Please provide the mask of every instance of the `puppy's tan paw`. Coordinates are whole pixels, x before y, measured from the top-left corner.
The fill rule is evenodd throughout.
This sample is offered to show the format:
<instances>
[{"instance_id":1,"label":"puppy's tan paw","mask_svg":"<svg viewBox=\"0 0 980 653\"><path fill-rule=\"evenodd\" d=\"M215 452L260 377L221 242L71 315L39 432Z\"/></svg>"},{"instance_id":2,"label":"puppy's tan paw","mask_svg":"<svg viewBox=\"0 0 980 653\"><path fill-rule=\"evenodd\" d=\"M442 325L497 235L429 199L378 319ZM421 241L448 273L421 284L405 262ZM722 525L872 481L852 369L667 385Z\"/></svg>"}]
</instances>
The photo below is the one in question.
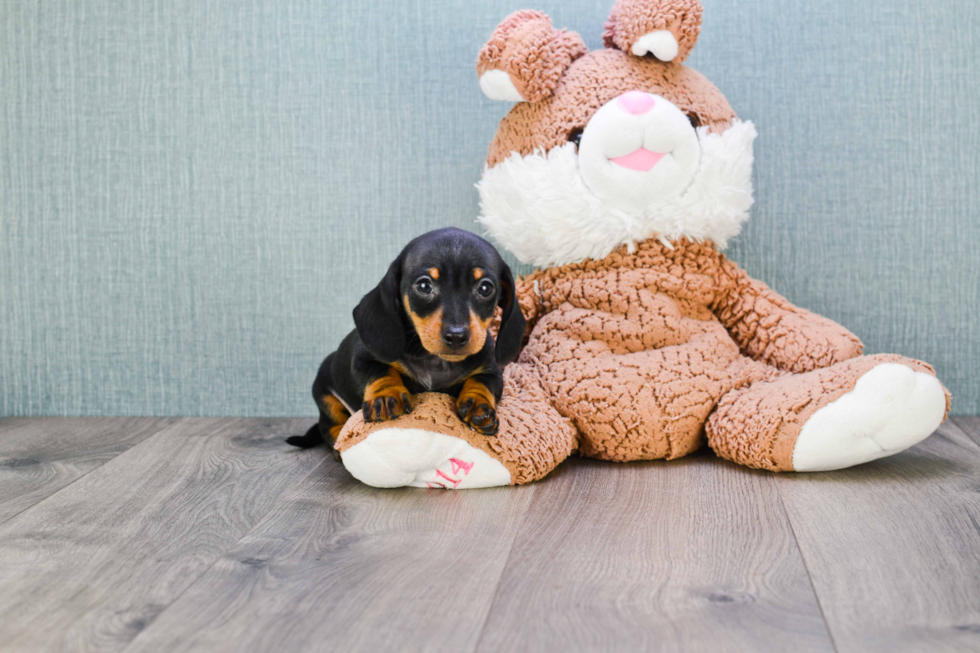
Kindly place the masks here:
<instances>
[{"instance_id":1,"label":"puppy's tan paw","mask_svg":"<svg viewBox=\"0 0 980 653\"><path fill-rule=\"evenodd\" d=\"M412 409L412 398L405 386L394 386L386 389L379 393L370 393L366 395L362 408L365 421L370 422L387 421L409 413Z\"/></svg>"},{"instance_id":2,"label":"puppy's tan paw","mask_svg":"<svg viewBox=\"0 0 980 653\"><path fill-rule=\"evenodd\" d=\"M491 436L497 433L499 425L495 409L491 404L484 401L478 402L471 397L457 402L457 411L459 418L472 429L484 435Z\"/></svg>"}]
</instances>

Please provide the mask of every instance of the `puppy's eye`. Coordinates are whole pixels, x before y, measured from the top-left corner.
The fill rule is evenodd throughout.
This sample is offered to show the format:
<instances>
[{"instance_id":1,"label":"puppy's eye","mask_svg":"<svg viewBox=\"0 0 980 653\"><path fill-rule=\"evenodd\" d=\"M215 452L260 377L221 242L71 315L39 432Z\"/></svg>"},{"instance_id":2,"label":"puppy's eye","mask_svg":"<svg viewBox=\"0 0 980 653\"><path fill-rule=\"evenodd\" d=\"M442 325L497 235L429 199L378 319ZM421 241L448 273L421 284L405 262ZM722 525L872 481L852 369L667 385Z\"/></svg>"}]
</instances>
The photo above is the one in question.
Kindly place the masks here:
<instances>
[{"instance_id":1,"label":"puppy's eye","mask_svg":"<svg viewBox=\"0 0 980 653\"><path fill-rule=\"evenodd\" d=\"M574 128L568 135L568 142L572 143L576 146L576 150L580 146L581 140L584 132L584 128Z\"/></svg>"},{"instance_id":2,"label":"puppy's eye","mask_svg":"<svg viewBox=\"0 0 980 653\"><path fill-rule=\"evenodd\" d=\"M432 281L427 277L423 277L416 282L414 287L417 293L421 295L428 295L432 293L433 289Z\"/></svg>"},{"instance_id":3,"label":"puppy's eye","mask_svg":"<svg viewBox=\"0 0 980 653\"><path fill-rule=\"evenodd\" d=\"M495 288L494 284L488 280L484 280L477 286L477 292L481 297L488 298L494 294Z\"/></svg>"},{"instance_id":4,"label":"puppy's eye","mask_svg":"<svg viewBox=\"0 0 980 653\"><path fill-rule=\"evenodd\" d=\"M692 127L696 129L701 126L701 121L696 114L691 113L686 115Z\"/></svg>"}]
</instances>

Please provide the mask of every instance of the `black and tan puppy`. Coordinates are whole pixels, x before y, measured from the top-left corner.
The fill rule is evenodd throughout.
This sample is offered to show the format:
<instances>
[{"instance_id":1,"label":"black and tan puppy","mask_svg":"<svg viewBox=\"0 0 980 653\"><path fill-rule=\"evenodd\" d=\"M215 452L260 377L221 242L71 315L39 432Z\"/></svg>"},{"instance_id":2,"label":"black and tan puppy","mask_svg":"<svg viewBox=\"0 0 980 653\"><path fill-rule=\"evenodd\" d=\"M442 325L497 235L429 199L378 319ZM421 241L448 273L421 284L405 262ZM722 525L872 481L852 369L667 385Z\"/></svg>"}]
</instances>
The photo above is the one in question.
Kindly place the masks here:
<instances>
[{"instance_id":1,"label":"black and tan puppy","mask_svg":"<svg viewBox=\"0 0 980 653\"><path fill-rule=\"evenodd\" d=\"M497 432L496 406L503 387L501 367L518 355L526 324L516 300L512 272L493 246L478 236L459 229L449 228L429 232L411 241L397 257L378 286L366 295L352 313L356 327L322 363L312 389L320 414L319 422L303 436L290 437L286 442L304 448L324 442L334 443L352 408L360 406L366 421L388 421L411 411L414 394L426 391L444 392L455 396L459 418L481 434L492 435ZM487 331L498 305L503 309L496 343Z\"/></svg>"}]
</instances>

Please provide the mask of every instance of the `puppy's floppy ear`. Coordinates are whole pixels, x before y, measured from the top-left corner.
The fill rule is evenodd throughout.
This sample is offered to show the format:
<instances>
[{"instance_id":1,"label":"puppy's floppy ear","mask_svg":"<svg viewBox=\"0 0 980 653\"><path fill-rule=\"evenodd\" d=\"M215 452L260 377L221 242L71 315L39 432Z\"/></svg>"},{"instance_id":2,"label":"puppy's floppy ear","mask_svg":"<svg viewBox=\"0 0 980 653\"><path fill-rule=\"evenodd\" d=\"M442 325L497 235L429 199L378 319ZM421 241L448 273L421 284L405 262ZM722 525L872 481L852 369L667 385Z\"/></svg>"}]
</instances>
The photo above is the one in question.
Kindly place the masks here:
<instances>
[{"instance_id":1,"label":"puppy's floppy ear","mask_svg":"<svg viewBox=\"0 0 980 653\"><path fill-rule=\"evenodd\" d=\"M353 312L353 316L357 332L361 340L373 355L385 362L393 362L401 358L405 350L406 340L402 316L401 300L398 295L401 281L402 258L400 255L391 265L385 276L378 285L364 296Z\"/></svg>"},{"instance_id":2,"label":"puppy's floppy ear","mask_svg":"<svg viewBox=\"0 0 980 653\"><path fill-rule=\"evenodd\" d=\"M507 264L503 262L500 276L501 292L499 303L502 309L502 317L495 345L495 358L499 365L504 365L515 359L519 353L525 332L526 322L517 300L512 272Z\"/></svg>"}]
</instances>

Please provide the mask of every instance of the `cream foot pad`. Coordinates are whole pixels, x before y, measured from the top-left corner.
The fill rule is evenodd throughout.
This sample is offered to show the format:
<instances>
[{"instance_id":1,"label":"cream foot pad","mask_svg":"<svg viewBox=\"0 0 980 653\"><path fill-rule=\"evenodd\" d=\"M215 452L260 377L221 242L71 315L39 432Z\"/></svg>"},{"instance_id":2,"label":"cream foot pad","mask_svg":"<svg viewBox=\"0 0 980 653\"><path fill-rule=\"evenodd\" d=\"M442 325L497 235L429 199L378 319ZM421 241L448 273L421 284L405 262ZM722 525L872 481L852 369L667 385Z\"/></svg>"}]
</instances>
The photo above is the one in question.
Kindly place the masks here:
<instances>
[{"instance_id":1,"label":"cream foot pad","mask_svg":"<svg viewBox=\"0 0 980 653\"><path fill-rule=\"evenodd\" d=\"M342 460L348 471L361 482L375 487L388 488L408 486L426 488L467 489L509 485L511 481L511 474L503 464L463 440L428 430L407 428L387 428L372 432L363 440L342 452Z\"/></svg>"},{"instance_id":2,"label":"cream foot pad","mask_svg":"<svg viewBox=\"0 0 980 653\"><path fill-rule=\"evenodd\" d=\"M936 377L897 363L887 363L876 366L859 378L853 390L814 413L803 426L794 448L793 466L796 471L824 471L841 469L898 453L922 441L937 429L944 417L946 401L942 386Z\"/></svg>"}]
</instances>

